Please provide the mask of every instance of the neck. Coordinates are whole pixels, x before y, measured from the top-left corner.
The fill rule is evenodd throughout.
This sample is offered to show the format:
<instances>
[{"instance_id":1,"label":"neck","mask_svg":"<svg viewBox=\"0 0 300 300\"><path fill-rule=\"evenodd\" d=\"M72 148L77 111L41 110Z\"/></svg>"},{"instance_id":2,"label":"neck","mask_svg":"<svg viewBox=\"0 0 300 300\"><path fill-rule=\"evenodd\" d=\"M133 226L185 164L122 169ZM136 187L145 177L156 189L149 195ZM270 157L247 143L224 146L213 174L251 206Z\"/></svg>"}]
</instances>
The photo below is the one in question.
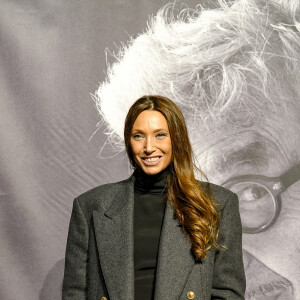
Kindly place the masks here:
<instances>
[{"instance_id":1,"label":"neck","mask_svg":"<svg viewBox=\"0 0 300 300\"><path fill-rule=\"evenodd\" d=\"M135 181L135 189L146 191L154 191L160 192L164 190L166 191L167 181L167 176L170 170L170 165L159 173L153 175L149 175L145 173L142 169L138 168L134 171Z\"/></svg>"}]
</instances>

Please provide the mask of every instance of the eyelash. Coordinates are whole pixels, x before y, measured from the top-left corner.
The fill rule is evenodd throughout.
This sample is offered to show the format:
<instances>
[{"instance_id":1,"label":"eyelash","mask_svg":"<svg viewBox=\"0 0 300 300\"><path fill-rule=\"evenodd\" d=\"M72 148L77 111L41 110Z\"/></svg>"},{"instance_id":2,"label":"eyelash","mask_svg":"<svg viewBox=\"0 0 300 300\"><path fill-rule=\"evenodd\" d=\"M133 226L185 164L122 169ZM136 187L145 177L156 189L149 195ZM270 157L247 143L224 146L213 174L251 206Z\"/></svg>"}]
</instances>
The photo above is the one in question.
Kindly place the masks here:
<instances>
[{"instance_id":1,"label":"eyelash","mask_svg":"<svg viewBox=\"0 0 300 300\"><path fill-rule=\"evenodd\" d=\"M157 137L159 135L166 136L166 134L164 133L159 133L155 136ZM134 134L136 135L132 135L134 136L132 137L136 139L138 135L139 136L143 136L139 134Z\"/></svg>"}]
</instances>

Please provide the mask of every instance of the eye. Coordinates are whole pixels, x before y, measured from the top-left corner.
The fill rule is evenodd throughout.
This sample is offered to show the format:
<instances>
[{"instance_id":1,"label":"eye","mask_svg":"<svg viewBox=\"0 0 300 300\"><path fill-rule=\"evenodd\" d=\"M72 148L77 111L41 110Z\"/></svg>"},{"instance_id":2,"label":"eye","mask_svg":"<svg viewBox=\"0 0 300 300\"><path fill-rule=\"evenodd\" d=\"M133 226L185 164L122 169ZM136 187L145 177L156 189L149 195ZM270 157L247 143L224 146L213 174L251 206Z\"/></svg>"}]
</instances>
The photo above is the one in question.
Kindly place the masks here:
<instances>
[{"instance_id":1,"label":"eye","mask_svg":"<svg viewBox=\"0 0 300 300\"><path fill-rule=\"evenodd\" d=\"M155 136L160 137L165 137L167 135L164 133L159 133Z\"/></svg>"},{"instance_id":2,"label":"eye","mask_svg":"<svg viewBox=\"0 0 300 300\"><path fill-rule=\"evenodd\" d=\"M256 185L251 185L239 191L239 197L241 201L245 201L246 202L259 200L263 198L265 196L269 194L267 190L264 188L260 186Z\"/></svg>"},{"instance_id":3,"label":"eye","mask_svg":"<svg viewBox=\"0 0 300 300\"><path fill-rule=\"evenodd\" d=\"M141 139L143 136L139 134L136 134L132 136L134 137L132 138L137 139Z\"/></svg>"}]
</instances>

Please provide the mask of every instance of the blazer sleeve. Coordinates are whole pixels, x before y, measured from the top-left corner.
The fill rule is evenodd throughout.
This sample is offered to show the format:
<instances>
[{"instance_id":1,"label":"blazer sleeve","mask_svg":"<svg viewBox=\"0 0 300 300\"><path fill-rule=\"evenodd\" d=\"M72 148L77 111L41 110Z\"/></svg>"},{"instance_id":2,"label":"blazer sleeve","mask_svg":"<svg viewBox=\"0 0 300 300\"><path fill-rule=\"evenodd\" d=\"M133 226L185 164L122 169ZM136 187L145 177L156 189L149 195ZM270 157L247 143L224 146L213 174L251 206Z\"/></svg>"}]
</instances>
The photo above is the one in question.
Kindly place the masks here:
<instances>
[{"instance_id":1,"label":"blazer sleeve","mask_svg":"<svg viewBox=\"0 0 300 300\"><path fill-rule=\"evenodd\" d=\"M88 244L89 234L88 223L77 197L73 203L73 207L69 227L65 258L65 266L62 293L62 300L83 300L87 299L87 273L88 251Z\"/></svg>"},{"instance_id":2,"label":"blazer sleeve","mask_svg":"<svg viewBox=\"0 0 300 300\"><path fill-rule=\"evenodd\" d=\"M213 277L212 294L211 299L224 299L229 300L240 299L244 299L246 284L243 261L242 250L242 229L239 211L239 204L237 195L231 192L231 196L227 200L220 214L220 222L219 243L227 248L221 247L216 253L214 267Z\"/></svg>"}]
</instances>

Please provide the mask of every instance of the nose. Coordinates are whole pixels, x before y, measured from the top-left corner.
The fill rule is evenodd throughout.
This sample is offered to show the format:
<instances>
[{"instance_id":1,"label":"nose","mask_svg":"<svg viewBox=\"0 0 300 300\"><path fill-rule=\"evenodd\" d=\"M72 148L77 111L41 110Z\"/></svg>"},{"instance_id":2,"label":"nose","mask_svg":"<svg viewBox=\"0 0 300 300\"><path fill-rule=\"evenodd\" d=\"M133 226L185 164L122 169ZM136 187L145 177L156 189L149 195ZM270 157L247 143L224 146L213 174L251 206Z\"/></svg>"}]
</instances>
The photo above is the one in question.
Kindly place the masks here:
<instances>
[{"instance_id":1,"label":"nose","mask_svg":"<svg viewBox=\"0 0 300 300\"><path fill-rule=\"evenodd\" d=\"M155 150L153 149L154 143L151 136L149 136L146 138L145 145L145 149L144 149L147 154L149 154L153 152Z\"/></svg>"}]
</instances>

